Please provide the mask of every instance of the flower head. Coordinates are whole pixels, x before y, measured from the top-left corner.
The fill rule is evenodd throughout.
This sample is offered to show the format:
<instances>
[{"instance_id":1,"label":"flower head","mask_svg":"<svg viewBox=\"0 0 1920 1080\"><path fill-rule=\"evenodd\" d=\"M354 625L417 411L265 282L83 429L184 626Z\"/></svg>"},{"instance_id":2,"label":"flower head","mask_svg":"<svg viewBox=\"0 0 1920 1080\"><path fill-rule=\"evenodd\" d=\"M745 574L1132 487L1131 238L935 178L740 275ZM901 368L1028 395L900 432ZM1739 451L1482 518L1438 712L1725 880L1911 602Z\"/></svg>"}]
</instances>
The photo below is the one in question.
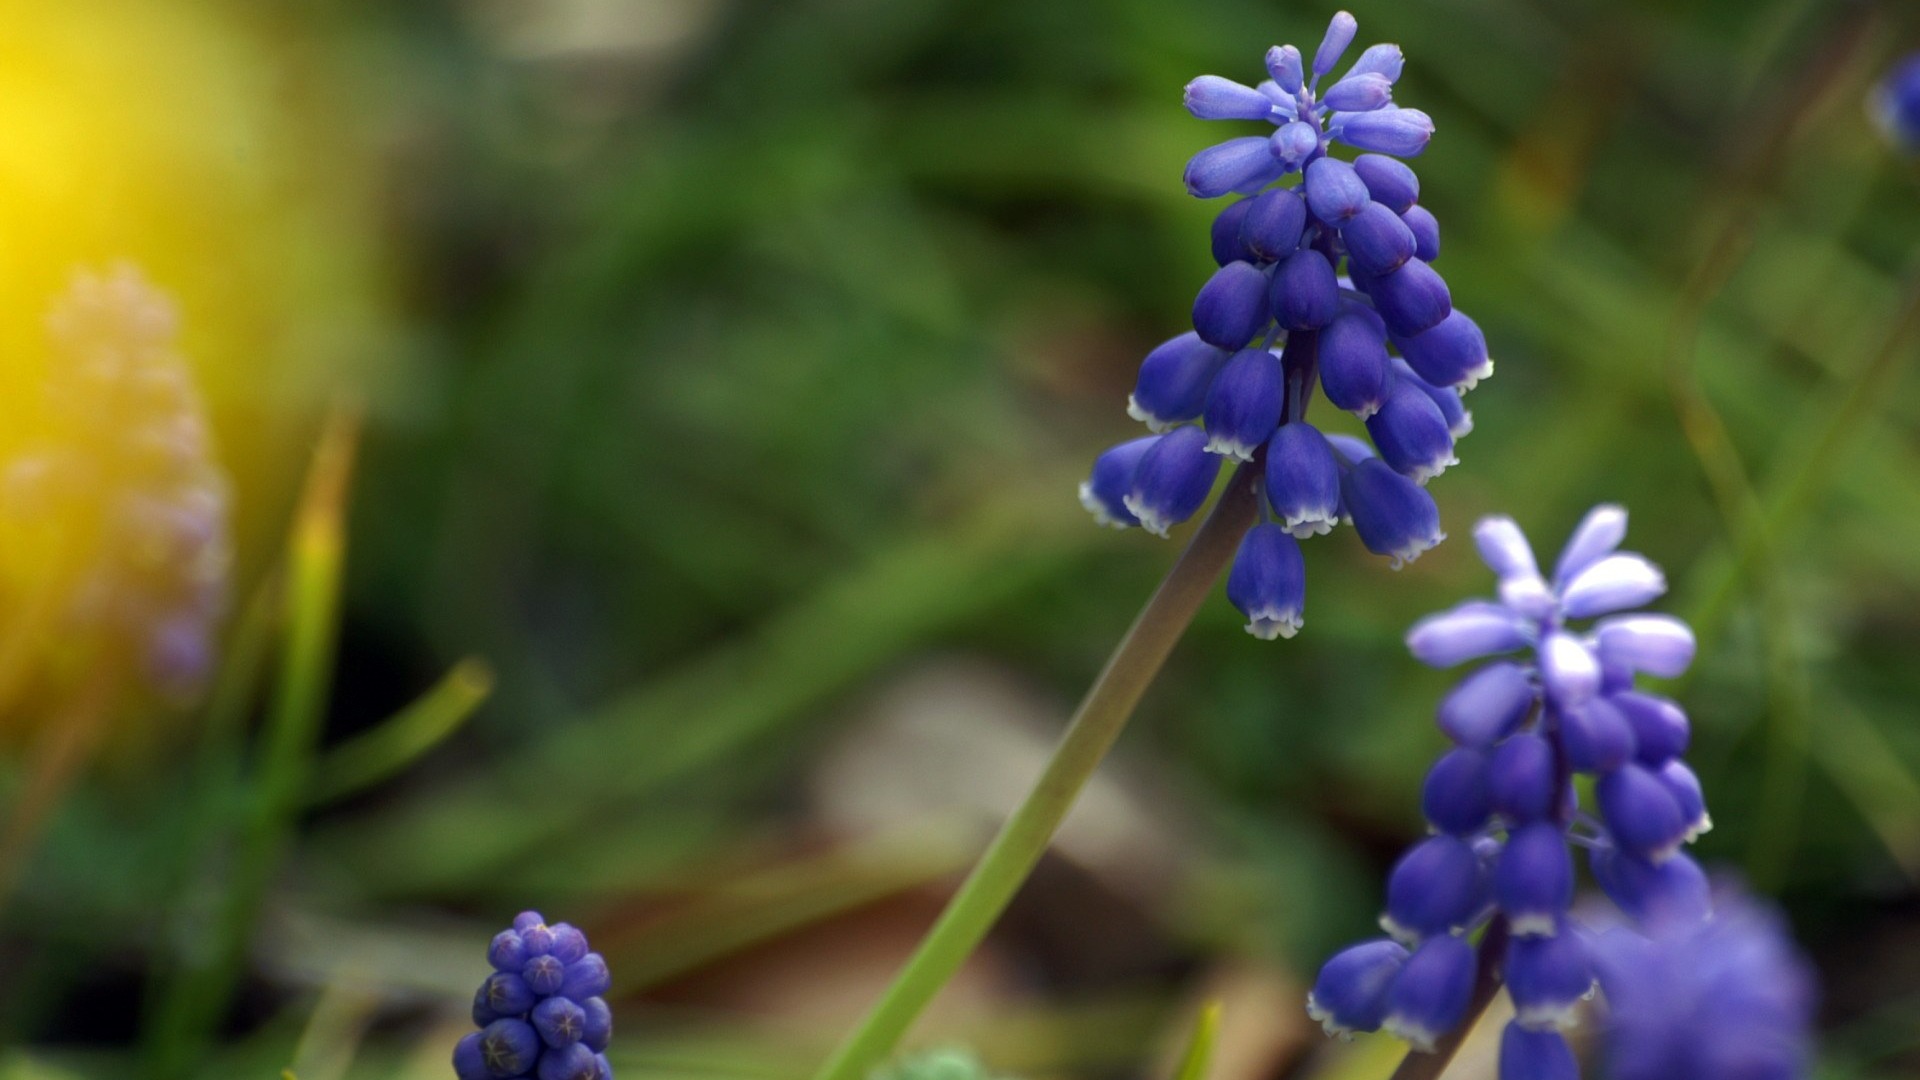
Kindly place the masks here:
<instances>
[{"instance_id":1,"label":"flower head","mask_svg":"<svg viewBox=\"0 0 1920 1080\"><path fill-rule=\"evenodd\" d=\"M214 458L205 412L187 363L172 346L178 320L171 302L129 265L103 275L80 273L47 318L55 359L47 384L48 431L40 443L8 467L4 481L8 525L37 532L55 553L39 579L65 595L63 611L73 633L131 664L146 686L168 697L186 697L202 685L214 664L214 636L225 607L230 551L226 481Z\"/></svg>"},{"instance_id":2,"label":"flower head","mask_svg":"<svg viewBox=\"0 0 1920 1080\"><path fill-rule=\"evenodd\" d=\"M1781 916L1736 892L1722 892L1710 917L1672 913L1655 916L1636 929L1618 925L1594 936L1589 948L1609 1009L1605 1052L1613 1080L1774 1080L1805 1075L1811 1012L1816 995L1811 970L1792 942Z\"/></svg>"},{"instance_id":3,"label":"flower head","mask_svg":"<svg viewBox=\"0 0 1920 1080\"><path fill-rule=\"evenodd\" d=\"M494 971L477 989L471 1013L479 1030L460 1039L451 1058L458 1080L513 1080L530 1076L545 1080L612 1080L612 1072L604 1054L611 1037L611 1011L602 996L611 985L605 960L590 948L584 933L566 923L548 925L537 911L517 915L512 927L495 935L486 954Z\"/></svg>"},{"instance_id":4,"label":"flower head","mask_svg":"<svg viewBox=\"0 0 1920 1080\"><path fill-rule=\"evenodd\" d=\"M1906 154L1920 154L1920 53L1913 53L1902 60L1874 89L1868 100L1869 114L1891 142Z\"/></svg>"},{"instance_id":5,"label":"flower head","mask_svg":"<svg viewBox=\"0 0 1920 1080\"><path fill-rule=\"evenodd\" d=\"M1196 455L1260 465L1263 503L1278 528L1302 539L1349 520L1365 548L1402 566L1443 539L1437 508L1423 485L1457 462L1455 443L1473 427L1460 395L1492 371L1485 339L1475 322L1453 309L1450 289L1430 264L1440 254L1437 222L1419 203L1420 180L1402 160L1423 151L1434 128L1426 114L1392 100L1405 58L1394 44L1367 47L1341 76L1333 76L1358 34L1354 16L1340 11L1310 54L1290 44L1268 51L1265 80L1253 85L1209 74L1187 84L1184 104L1199 119L1268 125L1267 133L1239 135L1199 152L1185 170L1186 187L1197 197L1239 196L1217 215L1210 239L1218 268L1195 296L1192 331L1157 346L1143 362L1127 410L1166 440L1150 453L1136 440L1102 454L1081 498L1102 524L1143 527L1160 535L1199 512L1217 468L1204 468ZM1316 385L1333 405L1363 422L1372 444L1324 436L1304 419ZM1298 626L1304 594L1289 575L1279 617L1249 613L1249 631L1269 637ZM1243 547L1242 559L1262 561L1239 575L1244 582L1278 580L1269 570L1277 544L1264 542ZM1204 436L1180 436L1185 427L1198 425Z\"/></svg>"},{"instance_id":6,"label":"flower head","mask_svg":"<svg viewBox=\"0 0 1920 1080\"><path fill-rule=\"evenodd\" d=\"M1783 1016L1783 1036L1755 1035L1753 1062L1787 1063L1804 1027L1802 979L1746 999L1722 988L1690 997L1689 980L1760 978L1764 967L1785 971L1780 945L1768 953L1745 908L1715 915L1704 873L1679 849L1709 826L1701 786L1681 757L1689 742L1687 717L1676 703L1637 688L1637 675L1678 676L1693 658L1692 632L1676 618L1632 612L1665 592L1664 575L1644 557L1620 550L1628 521L1619 507L1601 505L1586 516L1548 574L1511 518L1486 518L1474 530L1476 545L1498 582L1497 599L1470 601L1416 623L1407 640L1416 658L1440 668L1493 657L1462 680L1439 704L1438 727L1456 744L1430 770L1420 799L1434 834L1410 848L1390 873L1381 924L1390 937L1353 947L1327 963L1309 1011L1337 1031L1385 1028L1424 1048L1460 1024L1477 965L1496 962L1516 1016L1502 1043L1502 1076L1573 1077L1573 1054L1561 1036L1601 977L1627 980L1618 1025L1626 1044L1624 1080L1794 1075L1790 1070L1737 1073L1710 1056L1737 1053L1743 1028ZM1571 917L1578 877L1574 849L1588 851L1594 878L1624 913L1646 929L1602 946ZM1665 1041L1696 1022L1688 1010L1716 1008L1723 997L1739 1007L1697 1022L1726 1028L1684 1060ZM1672 945L1685 976L1636 965L1629 948ZM1508 934L1487 939L1491 953L1477 957L1465 940L1499 917ZM1595 814L1583 808L1575 774L1591 775Z\"/></svg>"}]
</instances>

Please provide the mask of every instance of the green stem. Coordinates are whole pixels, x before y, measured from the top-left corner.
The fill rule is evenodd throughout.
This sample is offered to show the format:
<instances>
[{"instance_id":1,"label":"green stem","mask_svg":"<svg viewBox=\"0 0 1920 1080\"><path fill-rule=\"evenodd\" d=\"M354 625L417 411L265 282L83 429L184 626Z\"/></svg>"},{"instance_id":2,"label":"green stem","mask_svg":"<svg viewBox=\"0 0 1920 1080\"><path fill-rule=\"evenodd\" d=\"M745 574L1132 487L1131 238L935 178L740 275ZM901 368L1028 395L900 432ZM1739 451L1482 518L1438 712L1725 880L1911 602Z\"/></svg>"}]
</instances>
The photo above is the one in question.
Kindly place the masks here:
<instances>
[{"instance_id":1,"label":"green stem","mask_svg":"<svg viewBox=\"0 0 1920 1080\"><path fill-rule=\"evenodd\" d=\"M882 998L816 1075L816 1080L861 1080L888 1055L940 989L980 943L1044 853L1052 837L1233 556L1255 516L1254 467L1242 465L1205 521L1141 612L1085 696L1035 786L1009 818Z\"/></svg>"}]
</instances>

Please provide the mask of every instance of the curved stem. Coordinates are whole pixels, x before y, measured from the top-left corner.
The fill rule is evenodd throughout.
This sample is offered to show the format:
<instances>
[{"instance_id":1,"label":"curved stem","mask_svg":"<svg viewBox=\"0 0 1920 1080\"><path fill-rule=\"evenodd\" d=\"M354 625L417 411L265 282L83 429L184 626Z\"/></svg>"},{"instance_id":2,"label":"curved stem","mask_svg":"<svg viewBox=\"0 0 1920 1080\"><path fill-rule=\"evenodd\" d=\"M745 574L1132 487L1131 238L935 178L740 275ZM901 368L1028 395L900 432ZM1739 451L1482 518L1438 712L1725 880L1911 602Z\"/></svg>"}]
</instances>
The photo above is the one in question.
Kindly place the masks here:
<instances>
[{"instance_id":1,"label":"curved stem","mask_svg":"<svg viewBox=\"0 0 1920 1080\"><path fill-rule=\"evenodd\" d=\"M1253 484L1259 468L1242 464L1199 530L1134 622L1083 699L1036 784L1004 825L882 998L816 1075L816 1080L863 1080L872 1068L884 1060L943 985L948 982L988 932L1046 850L1053 835L1235 553L1256 512Z\"/></svg>"},{"instance_id":2,"label":"curved stem","mask_svg":"<svg viewBox=\"0 0 1920 1080\"><path fill-rule=\"evenodd\" d=\"M1474 992L1466 1014L1460 1023L1437 1043L1431 1052L1409 1051L1389 1080L1436 1080L1444 1071L1462 1044L1476 1026L1481 1016L1498 991L1500 984L1498 973L1503 960L1508 934L1506 920L1497 916L1489 926L1478 948L1478 960Z\"/></svg>"}]
</instances>

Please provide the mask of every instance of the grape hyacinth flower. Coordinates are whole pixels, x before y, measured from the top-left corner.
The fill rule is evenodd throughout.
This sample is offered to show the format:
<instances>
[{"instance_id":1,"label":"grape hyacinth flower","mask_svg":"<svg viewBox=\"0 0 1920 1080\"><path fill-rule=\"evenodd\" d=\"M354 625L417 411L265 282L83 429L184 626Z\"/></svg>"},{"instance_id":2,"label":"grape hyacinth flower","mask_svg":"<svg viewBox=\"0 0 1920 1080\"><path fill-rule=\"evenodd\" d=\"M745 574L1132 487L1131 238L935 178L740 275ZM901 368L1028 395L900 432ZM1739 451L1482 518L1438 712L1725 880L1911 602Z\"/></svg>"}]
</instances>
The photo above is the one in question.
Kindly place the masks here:
<instances>
[{"instance_id":1,"label":"grape hyacinth flower","mask_svg":"<svg viewBox=\"0 0 1920 1080\"><path fill-rule=\"evenodd\" d=\"M1687 625L1669 616L1631 613L1665 592L1664 574L1643 556L1618 550L1626 531L1626 513L1616 506L1599 506L1584 518L1548 576L1541 571L1523 534L1508 517L1487 517L1474 530L1479 553L1498 578L1498 601L1473 600L1416 623L1406 639L1414 657L1439 668L1487 659L1440 701L1436 721L1455 746L1437 760L1422 789L1422 808L1434 834L1409 849L1390 872L1382 924L1389 937L1355 944L1326 963L1309 999L1308 1010L1331 1034L1384 1029L1427 1051L1467 1019L1480 963L1496 964L1516 1013L1503 1044L1502 1076L1576 1077L1572 1053L1560 1035L1592 992L1601 961L1571 912L1576 886L1575 848L1587 851L1594 879L1621 910L1661 940L1692 941L1685 935L1715 915L1705 873L1679 849L1710 826L1699 783L1682 758L1690 737L1686 715L1674 701L1638 689L1637 676L1676 677L1693 659L1694 639ZM1503 929L1478 956L1467 938L1498 918ZM1775 1015L1758 1008L1723 1020L1731 1032ZM1655 1070L1620 1075L1641 1078L1748 1074ZM1591 776L1596 813L1583 809L1575 775ZM1699 945L1701 964L1731 945Z\"/></svg>"},{"instance_id":2,"label":"grape hyacinth flower","mask_svg":"<svg viewBox=\"0 0 1920 1080\"><path fill-rule=\"evenodd\" d=\"M1815 991L1810 967L1797 951L1779 915L1735 891L1717 894L1711 918L1664 913L1636 929L1618 925L1593 936L1589 948L1609 1008L1604 1052L1612 1080L1774 1080L1804 1076Z\"/></svg>"},{"instance_id":3,"label":"grape hyacinth flower","mask_svg":"<svg viewBox=\"0 0 1920 1080\"><path fill-rule=\"evenodd\" d=\"M475 992L471 1016L480 1030L462 1037L454 1048L452 1060L457 1080L613 1080L605 1054L611 1035L611 1012L603 997L610 984L607 967L600 954L591 951L584 933L566 923L547 924L537 911L518 914L510 928L493 937L487 957L494 970Z\"/></svg>"},{"instance_id":4,"label":"grape hyacinth flower","mask_svg":"<svg viewBox=\"0 0 1920 1080\"><path fill-rule=\"evenodd\" d=\"M1909 55L1893 68L1875 88L1867 101L1869 114L1890 142L1907 155L1920 155L1920 52Z\"/></svg>"},{"instance_id":5,"label":"grape hyacinth flower","mask_svg":"<svg viewBox=\"0 0 1920 1080\"><path fill-rule=\"evenodd\" d=\"M214 457L204 409L187 363L172 347L178 320L171 302L128 265L105 275L80 274L48 317L55 362L47 380L50 431L42 444L11 464L5 479L6 516L16 526L40 531L60 554L48 578L67 594L63 610L74 632L101 643L133 665L145 686L167 698L187 698L203 685L215 662L215 635L225 606L230 555L227 486Z\"/></svg>"},{"instance_id":6,"label":"grape hyacinth flower","mask_svg":"<svg viewBox=\"0 0 1920 1080\"><path fill-rule=\"evenodd\" d=\"M1156 346L1143 361L1127 410L1155 434L1104 451L1081 490L1081 500L1103 525L1144 528L1160 536L1201 510L1224 461L1253 464L1265 523L1247 536L1229 580L1229 595L1257 637L1293 636L1301 624L1305 588L1296 541L1350 521L1363 546L1401 566L1444 539L1437 508L1423 485L1457 462L1454 445L1473 425L1460 396L1493 370L1484 335L1469 317L1453 309L1450 290L1430 264L1439 254L1438 222L1419 203L1419 179L1400 158L1421 154L1434 130L1428 115L1392 101L1404 60L1397 45L1370 46L1338 79L1331 76L1358 31L1354 17L1341 11L1309 58L1291 44L1266 55L1267 79L1254 87L1209 74L1186 86L1185 105L1199 119L1270 124L1269 133L1236 137L1199 152L1186 167L1185 186L1196 197L1239 196L1218 213L1211 232L1217 271L1201 286L1193 306L1193 329ZM1370 442L1324 434L1305 418L1316 385L1331 404L1364 423Z\"/></svg>"}]
</instances>

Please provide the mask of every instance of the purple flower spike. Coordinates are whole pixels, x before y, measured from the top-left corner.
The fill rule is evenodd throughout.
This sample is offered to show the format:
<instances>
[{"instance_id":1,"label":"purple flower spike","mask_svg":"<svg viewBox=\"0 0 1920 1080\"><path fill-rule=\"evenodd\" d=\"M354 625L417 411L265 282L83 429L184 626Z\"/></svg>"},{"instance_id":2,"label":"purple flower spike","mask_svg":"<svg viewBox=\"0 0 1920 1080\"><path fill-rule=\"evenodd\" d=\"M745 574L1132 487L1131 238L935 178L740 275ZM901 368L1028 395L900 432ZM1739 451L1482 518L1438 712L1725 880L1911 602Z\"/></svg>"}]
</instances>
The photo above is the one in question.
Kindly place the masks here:
<instances>
[{"instance_id":1,"label":"purple flower spike","mask_svg":"<svg viewBox=\"0 0 1920 1080\"><path fill-rule=\"evenodd\" d=\"M1646 924L1642 934L1621 926L1596 937L1593 947L1595 967L1610 1010L1606 1050L1612 1076L1622 1080L1790 1078L1806 1075L1815 992L1811 968L1794 947L1779 915L1735 893L1727 894L1711 919L1665 919Z\"/></svg>"},{"instance_id":2,"label":"purple flower spike","mask_svg":"<svg viewBox=\"0 0 1920 1080\"><path fill-rule=\"evenodd\" d=\"M1382 1026L1420 1050L1430 1052L1437 1041L1461 1023L1471 998L1478 963L1472 946L1461 937L1442 935L1426 939L1407 961L1389 989L1387 1014Z\"/></svg>"},{"instance_id":3,"label":"purple flower spike","mask_svg":"<svg viewBox=\"0 0 1920 1080\"><path fill-rule=\"evenodd\" d=\"M1410 955L1405 947L1392 940L1376 939L1353 945L1336 954L1324 964L1307 999L1307 1013L1331 1035L1376 1031L1386 1016L1388 991Z\"/></svg>"},{"instance_id":4,"label":"purple flower spike","mask_svg":"<svg viewBox=\"0 0 1920 1080\"><path fill-rule=\"evenodd\" d=\"M1187 85L1184 92L1184 104L1191 114L1202 120L1264 120L1270 116L1274 107L1273 102L1254 88L1218 76L1206 75L1197 78Z\"/></svg>"},{"instance_id":5,"label":"purple flower spike","mask_svg":"<svg viewBox=\"0 0 1920 1080\"><path fill-rule=\"evenodd\" d=\"M1581 1080L1578 1063L1569 1045L1559 1032L1551 1030L1532 1030L1516 1020L1508 1024L1502 1034L1498 1080Z\"/></svg>"},{"instance_id":6,"label":"purple flower spike","mask_svg":"<svg viewBox=\"0 0 1920 1080\"><path fill-rule=\"evenodd\" d=\"M1305 568L1297 541L1281 525L1266 522L1255 525L1244 538L1228 575L1227 592L1229 600L1248 618L1247 631L1258 638L1292 637L1302 625L1305 588Z\"/></svg>"},{"instance_id":7,"label":"purple flower spike","mask_svg":"<svg viewBox=\"0 0 1920 1080\"><path fill-rule=\"evenodd\" d=\"M1123 499L1124 506L1148 532L1164 537L1172 527L1192 517L1205 502L1219 470L1220 459L1206 451L1206 435L1199 427L1185 426L1163 436L1143 454L1135 473L1131 490Z\"/></svg>"},{"instance_id":8,"label":"purple flower spike","mask_svg":"<svg viewBox=\"0 0 1920 1080\"><path fill-rule=\"evenodd\" d=\"M1206 344L1195 332L1188 332L1165 342L1151 351L1142 363L1135 388L1128 401L1128 414L1158 433L1201 416L1215 378L1227 361L1228 351Z\"/></svg>"},{"instance_id":9,"label":"purple flower spike","mask_svg":"<svg viewBox=\"0 0 1920 1080\"><path fill-rule=\"evenodd\" d=\"M1207 450L1232 460L1249 462L1256 450L1272 436L1279 425L1284 393L1280 359L1263 346L1241 350L1230 359L1213 382L1205 410L1205 427L1208 434Z\"/></svg>"},{"instance_id":10,"label":"purple flower spike","mask_svg":"<svg viewBox=\"0 0 1920 1080\"><path fill-rule=\"evenodd\" d=\"M1868 112L1890 142L1905 154L1920 154L1920 52L1908 56L1890 72L1875 88L1868 101Z\"/></svg>"},{"instance_id":11,"label":"purple flower spike","mask_svg":"<svg viewBox=\"0 0 1920 1080\"><path fill-rule=\"evenodd\" d=\"M1267 276L1248 262L1234 262L1219 268L1198 293L1193 308L1193 326L1200 339L1211 345L1231 351L1240 349L1264 330L1270 318L1266 300Z\"/></svg>"},{"instance_id":12,"label":"purple flower spike","mask_svg":"<svg viewBox=\"0 0 1920 1080\"><path fill-rule=\"evenodd\" d=\"M1340 493L1339 466L1332 448L1326 439L1314 426L1302 421L1282 425L1269 441L1265 466L1265 494L1272 512L1279 518L1280 526L1297 539L1327 533L1338 522Z\"/></svg>"},{"instance_id":13,"label":"purple flower spike","mask_svg":"<svg viewBox=\"0 0 1920 1080\"><path fill-rule=\"evenodd\" d=\"M1209 249L1218 267L1193 300L1193 332L1164 343L1145 357L1128 403L1129 413L1163 437L1116 446L1103 453L1081 489L1082 501L1102 524L1160 532L1200 511L1219 465L1192 454L1194 440L1217 455L1252 465L1267 455L1261 493L1286 533L1300 539L1349 520L1362 544L1398 568L1444 540L1438 507L1419 485L1455 463L1454 443L1472 429L1474 418L1453 388L1470 384L1485 363L1485 339L1454 342L1447 331L1410 350L1417 363L1389 354L1388 332L1408 340L1447 318L1453 299L1444 281L1426 265L1419 178L1393 155L1418 154L1433 134L1431 119L1392 100L1406 61L1398 45L1368 46L1344 73L1333 70L1354 42L1358 24L1342 11L1307 58L1295 45L1275 46L1264 58L1269 79L1256 83L1215 75L1197 76L1184 87L1183 103L1195 118L1269 126L1267 137L1239 130L1190 158L1183 179L1191 195L1206 198L1230 196L1211 222ZM1367 422L1373 443L1305 428L1317 384L1330 404ZM1257 631L1279 636L1292 619L1250 617ZM1350 163L1335 141L1363 151Z\"/></svg>"}]
</instances>

